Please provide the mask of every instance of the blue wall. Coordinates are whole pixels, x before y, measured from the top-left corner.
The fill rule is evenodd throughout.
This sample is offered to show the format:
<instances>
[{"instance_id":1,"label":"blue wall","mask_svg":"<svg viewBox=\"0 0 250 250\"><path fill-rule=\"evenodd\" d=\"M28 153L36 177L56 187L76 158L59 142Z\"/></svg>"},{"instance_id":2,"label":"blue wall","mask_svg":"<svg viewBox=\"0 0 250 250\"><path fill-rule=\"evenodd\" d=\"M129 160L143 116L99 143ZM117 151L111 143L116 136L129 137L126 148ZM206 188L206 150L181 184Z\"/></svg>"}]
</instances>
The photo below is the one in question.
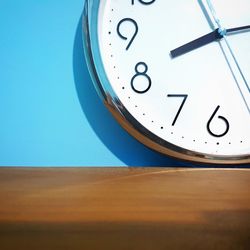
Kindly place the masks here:
<instances>
[{"instance_id":1,"label":"blue wall","mask_svg":"<svg viewBox=\"0 0 250 250\"><path fill-rule=\"evenodd\" d=\"M64 0L45 0L41 1L27 0L0 0L0 166L151 166L155 165L166 166L176 166L177 163L146 148L121 129L101 103L92 84L87 70L82 48L80 19L85 0L68 1Z\"/></svg>"}]
</instances>

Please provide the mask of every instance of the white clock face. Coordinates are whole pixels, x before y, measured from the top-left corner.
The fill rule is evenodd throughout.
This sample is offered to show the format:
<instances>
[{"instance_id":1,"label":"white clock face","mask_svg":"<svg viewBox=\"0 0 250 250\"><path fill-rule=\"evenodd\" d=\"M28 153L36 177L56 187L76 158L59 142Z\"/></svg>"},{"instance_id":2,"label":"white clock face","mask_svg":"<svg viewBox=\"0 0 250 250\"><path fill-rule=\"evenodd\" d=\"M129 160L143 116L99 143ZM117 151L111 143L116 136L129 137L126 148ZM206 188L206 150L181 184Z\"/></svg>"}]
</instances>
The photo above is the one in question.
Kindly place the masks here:
<instances>
[{"instance_id":1,"label":"white clock face","mask_svg":"<svg viewBox=\"0 0 250 250\"><path fill-rule=\"evenodd\" d=\"M227 157L249 155L250 151L250 95L249 91L250 81L250 29L238 27L250 25L250 0L189 1L155 0L109 0L100 2L98 13L98 39L101 58L108 79L116 95L132 116L149 131L166 141L188 151L197 152L201 154ZM228 29L239 28L239 30L230 32L224 37L198 48L197 43L192 45L191 50L176 56L172 51L180 52L179 47L214 31L217 27Z\"/></svg>"}]
</instances>

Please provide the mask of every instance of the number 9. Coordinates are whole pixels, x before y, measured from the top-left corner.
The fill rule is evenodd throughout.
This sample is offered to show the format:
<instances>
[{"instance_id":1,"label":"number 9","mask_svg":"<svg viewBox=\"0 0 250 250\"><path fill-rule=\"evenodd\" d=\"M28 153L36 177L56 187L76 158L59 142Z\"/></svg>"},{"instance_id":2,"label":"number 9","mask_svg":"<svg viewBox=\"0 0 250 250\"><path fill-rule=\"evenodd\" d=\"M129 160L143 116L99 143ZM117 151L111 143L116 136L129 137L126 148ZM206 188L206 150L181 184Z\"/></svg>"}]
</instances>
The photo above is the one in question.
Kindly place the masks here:
<instances>
[{"instance_id":1,"label":"number 9","mask_svg":"<svg viewBox=\"0 0 250 250\"><path fill-rule=\"evenodd\" d=\"M126 40L129 38L127 37L122 34L121 33L120 29L122 24L126 22L129 22L133 24L135 28L135 31L126 48L127 51L130 47L138 32L138 26L135 20L134 20L130 18L125 18L120 21L119 22L117 26L117 32L120 38L124 39L122 40Z\"/></svg>"}]
</instances>

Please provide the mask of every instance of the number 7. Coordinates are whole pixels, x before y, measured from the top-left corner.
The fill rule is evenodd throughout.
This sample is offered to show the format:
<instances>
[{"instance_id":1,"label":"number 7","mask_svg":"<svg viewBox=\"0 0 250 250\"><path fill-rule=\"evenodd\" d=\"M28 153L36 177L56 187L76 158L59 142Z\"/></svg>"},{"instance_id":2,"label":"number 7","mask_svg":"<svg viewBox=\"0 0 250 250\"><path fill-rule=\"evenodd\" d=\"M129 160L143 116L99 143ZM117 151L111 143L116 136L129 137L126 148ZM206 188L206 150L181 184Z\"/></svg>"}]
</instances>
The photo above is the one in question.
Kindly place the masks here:
<instances>
[{"instance_id":1,"label":"number 7","mask_svg":"<svg viewBox=\"0 0 250 250\"><path fill-rule=\"evenodd\" d=\"M172 126L174 126L177 120L184 105L188 96L187 94L178 94L180 95L176 94L170 94L166 96L171 97L179 97L183 98L183 100L177 113L172 123Z\"/></svg>"}]
</instances>

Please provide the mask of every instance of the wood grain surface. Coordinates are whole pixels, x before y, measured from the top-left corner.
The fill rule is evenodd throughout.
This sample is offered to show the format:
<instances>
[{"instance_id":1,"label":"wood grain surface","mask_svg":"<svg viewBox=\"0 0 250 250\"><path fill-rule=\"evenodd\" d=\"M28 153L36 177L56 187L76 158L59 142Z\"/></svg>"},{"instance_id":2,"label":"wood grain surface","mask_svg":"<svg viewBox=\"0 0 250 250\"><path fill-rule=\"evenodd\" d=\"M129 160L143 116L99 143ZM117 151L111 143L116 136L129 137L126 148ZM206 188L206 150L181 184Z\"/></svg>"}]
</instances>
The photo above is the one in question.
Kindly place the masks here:
<instances>
[{"instance_id":1,"label":"wood grain surface","mask_svg":"<svg viewBox=\"0 0 250 250\"><path fill-rule=\"evenodd\" d=\"M128 249L160 249L250 249L250 169L197 169L185 168L181 169L173 168L0 168L0 250L25 249L39 250L58 249L78 250L107 249L111 250Z\"/></svg>"}]
</instances>

